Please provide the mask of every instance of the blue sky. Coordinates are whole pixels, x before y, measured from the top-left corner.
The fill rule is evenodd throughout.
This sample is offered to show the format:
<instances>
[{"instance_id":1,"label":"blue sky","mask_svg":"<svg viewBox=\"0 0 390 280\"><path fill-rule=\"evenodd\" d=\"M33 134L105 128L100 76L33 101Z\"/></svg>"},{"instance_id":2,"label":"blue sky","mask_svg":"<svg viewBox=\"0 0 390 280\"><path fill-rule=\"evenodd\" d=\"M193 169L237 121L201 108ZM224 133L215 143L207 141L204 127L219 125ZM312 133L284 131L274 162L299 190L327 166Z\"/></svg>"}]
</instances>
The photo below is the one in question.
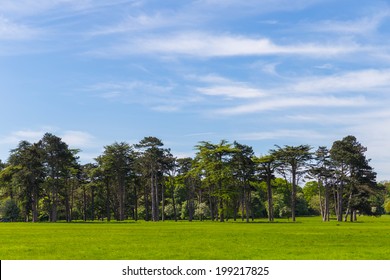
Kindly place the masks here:
<instances>
[{"instance_id":1,"label":"blue sky","mask_svg":"<svg viewBox=\"0 0 390 280\"><path fill-rule=\"evenodd\" d=\"M223 139L253 146L257 155L264 154L275 145L293 145L308 144L316 148L320 145L328 146L347 135L354 135L368 149L367 154L378 175L378 180L390 179L390 47L390 5L389 1L323 0L235 0L159 1L135 0L131 1L73 0L0 0L0 159L6 160L10 151L21 140L38 141L46 131L58 135L72 147L81 149L80 157L82 162L89 162L103 151L103 147L116 141L137 142L146 136L158 136L176 156L193 156L195 144L203 140L218 142Z\"/></svg>"}]
</instances>

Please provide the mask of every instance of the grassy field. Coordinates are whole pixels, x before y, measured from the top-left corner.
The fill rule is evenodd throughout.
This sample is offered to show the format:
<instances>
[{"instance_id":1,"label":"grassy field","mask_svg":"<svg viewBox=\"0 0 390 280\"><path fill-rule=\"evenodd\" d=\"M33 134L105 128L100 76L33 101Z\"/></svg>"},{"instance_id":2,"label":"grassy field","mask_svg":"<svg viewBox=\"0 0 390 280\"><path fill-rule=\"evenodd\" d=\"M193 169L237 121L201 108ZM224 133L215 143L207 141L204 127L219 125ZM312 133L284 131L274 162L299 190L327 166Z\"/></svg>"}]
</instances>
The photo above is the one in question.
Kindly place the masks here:
<instances>
[{"instance_id":1,"label":"grassy field","mask_svg":"<svg viewBox=\"0 0 390 280\"><path fill-rule=\"evenodd\" d=\"M98 260L117 260L174 259L191 260L234 259L303 260L327 259L336 260L346 259L377 260L390 260L390 215L379 218L371 217L359 217L359 223L339 223L335 221L323 223L319 217L298 218L296 223L279 220L271 224L262 219L249 224L229 221L225 223L207 222L144 222L104 223L100 222L88 223L0 223L0 260L41 259Z\"/></svg>"}]
</instances>

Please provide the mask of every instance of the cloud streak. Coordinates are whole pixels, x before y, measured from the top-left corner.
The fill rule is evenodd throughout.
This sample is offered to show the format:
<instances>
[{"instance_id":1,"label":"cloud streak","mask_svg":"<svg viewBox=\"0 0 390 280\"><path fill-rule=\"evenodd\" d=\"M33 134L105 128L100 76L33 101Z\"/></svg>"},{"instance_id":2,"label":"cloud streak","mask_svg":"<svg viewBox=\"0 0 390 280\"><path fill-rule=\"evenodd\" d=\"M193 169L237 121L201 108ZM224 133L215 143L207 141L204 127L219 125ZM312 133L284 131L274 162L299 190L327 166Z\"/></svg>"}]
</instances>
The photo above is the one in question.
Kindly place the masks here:
<instances>
[{"instance_id":1,"label":"cloud streak","mask_svg":"<svg viewBox=\"0 0 390 280\"><path fill-rule=\"evenodd\" d=\"M130 48L123 46L116 50L128 54L134 51L140 53L153 53L183 55L187 56L204 57L253 56L288 55L315 56L335 56L355 52L360 48L356 45L305 43L285 45L278 45L268 38L254 38L240 35L222 34L213 34L198 32L186 32L173 35L167 35L163 37L155 36L138 39L128 45L132 47Z\"/></svg>"}]
</instances>

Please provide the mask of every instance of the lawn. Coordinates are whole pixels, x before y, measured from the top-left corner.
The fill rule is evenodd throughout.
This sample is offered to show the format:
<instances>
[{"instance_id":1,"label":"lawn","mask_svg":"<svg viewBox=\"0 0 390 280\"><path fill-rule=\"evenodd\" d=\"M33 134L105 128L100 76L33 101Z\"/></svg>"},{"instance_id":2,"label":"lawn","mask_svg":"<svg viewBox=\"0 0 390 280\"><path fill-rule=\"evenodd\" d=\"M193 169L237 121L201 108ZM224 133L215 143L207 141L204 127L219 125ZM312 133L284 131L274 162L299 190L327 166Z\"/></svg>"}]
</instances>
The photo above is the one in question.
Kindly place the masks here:
<instances>
[{"instance_id":1,"label":"lawn","mask_svg":"<svg viewBox=\"0 0 390 280\"><path fill-rule=\"evenodd\" d=\"M354 259L367 260L390 260L390 216L378 217L359 217L359 222L353 223L332 221L325 223L318 217L298 218L296 224L285 220L278 220L274 223L269 223L265 220L257 220L251 223L236 222L230 221L225 223L211 222L174 222L170 221L154 223L141 221L131 222L49 223L0 223L0 260L58 259L81 260L138 260L165 259L198 260L226 259L257 260L263 259L274 260L328 260Z\"/></svg>"}]
</instances>

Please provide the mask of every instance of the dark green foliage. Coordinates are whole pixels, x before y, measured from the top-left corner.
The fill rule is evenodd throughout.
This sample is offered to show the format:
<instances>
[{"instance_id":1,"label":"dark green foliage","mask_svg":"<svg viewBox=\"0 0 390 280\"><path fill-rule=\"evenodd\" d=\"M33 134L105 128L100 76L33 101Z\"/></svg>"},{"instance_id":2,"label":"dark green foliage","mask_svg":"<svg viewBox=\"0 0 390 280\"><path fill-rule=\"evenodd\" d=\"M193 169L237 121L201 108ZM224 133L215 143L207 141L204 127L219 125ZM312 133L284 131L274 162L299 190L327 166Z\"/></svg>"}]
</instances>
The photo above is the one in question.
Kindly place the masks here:
<instances>
[{"instance_id":1,"label":"dark green foliage","mask_svg":"<svg viewBox=\"0 0 390 280\"><path fill-rule=\"evenodd\" d=\"M2 221L8 221L13 222L18 220L21 212L18 206L14 200L12 199L7 199L1 203L0 208L0 217Z\"/></svg>"}]
</instances>

